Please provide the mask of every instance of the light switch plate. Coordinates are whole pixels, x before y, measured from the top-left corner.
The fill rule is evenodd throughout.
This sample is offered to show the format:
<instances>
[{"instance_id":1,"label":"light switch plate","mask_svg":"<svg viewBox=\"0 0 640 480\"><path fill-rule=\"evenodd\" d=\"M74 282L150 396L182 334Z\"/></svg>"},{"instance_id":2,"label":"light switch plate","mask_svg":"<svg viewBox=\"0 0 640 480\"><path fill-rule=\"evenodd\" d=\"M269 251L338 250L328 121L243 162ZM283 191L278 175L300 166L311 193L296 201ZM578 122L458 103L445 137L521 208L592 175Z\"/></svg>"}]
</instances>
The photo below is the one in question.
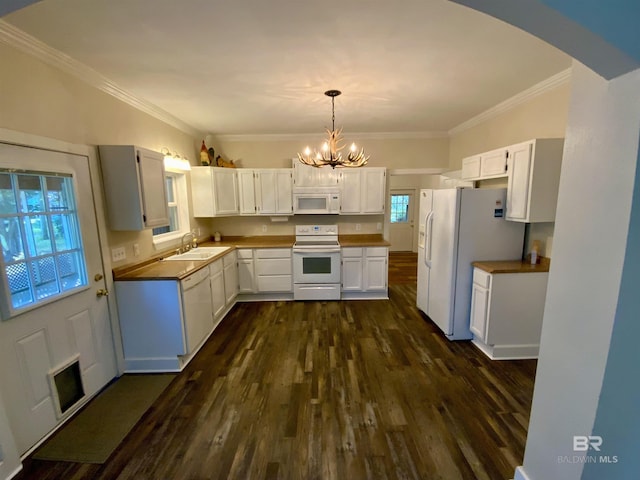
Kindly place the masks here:
<instances>
[{"instance_id":1,"label":"light switch plate","mask_svg":"<svg viewBox=\"0 0 640 480\"><path fill-rule=\"evenodd\" d=\"M123 247L120 247L112 249L112 261L115 262L121 261L126 259L126 255L125 248Z\"/></svg>"}]
</instances>

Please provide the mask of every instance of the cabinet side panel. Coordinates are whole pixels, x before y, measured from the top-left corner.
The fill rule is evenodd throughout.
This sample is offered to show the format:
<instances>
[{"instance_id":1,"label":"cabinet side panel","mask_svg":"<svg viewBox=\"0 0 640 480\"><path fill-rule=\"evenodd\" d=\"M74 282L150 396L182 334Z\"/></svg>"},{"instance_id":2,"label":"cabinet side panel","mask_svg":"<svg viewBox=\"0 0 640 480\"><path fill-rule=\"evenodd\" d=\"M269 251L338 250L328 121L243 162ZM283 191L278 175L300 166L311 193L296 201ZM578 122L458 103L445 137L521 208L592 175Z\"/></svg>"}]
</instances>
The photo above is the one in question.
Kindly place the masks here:
<instances>
[{"instance_id":1,"label":"cabinet side panel","mask_svg":"<svg viewBox=\"0 0 640 480\"><path fill-rule=\"evenodd\" d=\"M103 145L99 147L100 160L109 226L113 230L141 230L145 227L142 222L142 199L140 190L138 165L135 158L136 154L134 146Z\"/></svg>"},{"instance_id":2,"label":"cabinet side panel","mask_svg":"<svg viewBox=\"0 0 640 480\"><path fill-rule=\"evenodd\" d=\"M533 161L530 211L529 222L554 222L558 195L564 139L541 139L534 142Z\"/></svg>"}]
</instances>

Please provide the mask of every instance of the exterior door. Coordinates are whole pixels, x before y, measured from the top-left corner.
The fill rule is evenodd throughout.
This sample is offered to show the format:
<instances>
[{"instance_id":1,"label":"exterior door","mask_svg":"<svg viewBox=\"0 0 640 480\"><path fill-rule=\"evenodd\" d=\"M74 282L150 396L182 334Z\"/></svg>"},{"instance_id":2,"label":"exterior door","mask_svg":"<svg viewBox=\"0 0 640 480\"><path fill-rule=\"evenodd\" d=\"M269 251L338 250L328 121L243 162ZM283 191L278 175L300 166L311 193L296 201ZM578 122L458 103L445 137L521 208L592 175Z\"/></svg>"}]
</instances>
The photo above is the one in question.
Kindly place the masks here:
<instances>
[{"instance_id":1,"label":"exterior door","mask_svg":"<svg viewBox=\"0 0 640 480\"><path fill-rule=\"evenodd\" d=\"M107 300L105 296L106 286L99 240L88 157L0 143L0 239L3 245L0 260L0 302L2 313L0 324L0 388L18 451L24 453L118 374ZM70 379L62 388L55 387L62 378Z\"/></svg>"},{"instance_id":2,"label":"exterior door","mask_svg":"<svg viewBox=\"0 0 640 480\"><path fill-rule=\"evenodd\" d=\"M417 239L414 224L414 206L415 190L411 189L407 190L392 189L390 196L390 222L389 231L390 251L417 251L416 247Z\"/></svg>"}]
</instances>

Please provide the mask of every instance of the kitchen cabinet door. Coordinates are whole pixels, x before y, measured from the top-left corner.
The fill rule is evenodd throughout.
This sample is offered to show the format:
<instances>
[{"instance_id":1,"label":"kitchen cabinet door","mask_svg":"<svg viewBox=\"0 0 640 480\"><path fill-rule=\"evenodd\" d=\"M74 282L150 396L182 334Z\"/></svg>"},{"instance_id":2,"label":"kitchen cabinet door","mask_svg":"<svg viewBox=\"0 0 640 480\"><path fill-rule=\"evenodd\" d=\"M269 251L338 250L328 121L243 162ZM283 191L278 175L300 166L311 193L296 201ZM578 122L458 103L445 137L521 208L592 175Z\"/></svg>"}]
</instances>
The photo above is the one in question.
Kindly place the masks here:
<instances>
[{"instance_id":1,"label":"kitchen cabinet door","mask_svg":"<svg viewBox=\"0 0 640 480\"><path fill-rule=\"evenodd\" d=\"M99 150L109 225L110 230L125 231L135 231L169 225L169 216L166 187L164 161L164 155L150 150L130 145L100 145Z\"/></svg>"},{"instance_id":2,"label":"kitchen cabinet door","mask_svg":"<svg viewBox=\"0 0 640 480\"><path fill-rule=\"evenodd\" d=\"M476 179L480 177L481 165L481 159L480 155L476 155L462 159L461 179L466 180L472 180Z\"/></svg>"},{"instance_id":3,"label":"kitchen cabinet door","mask_svg":"<svg viewBox=\"0 0 640 480\"><path fill-rule=\"evenodd\" d=\"M238 169L237 173L238 185L239 209L240 215L254 215L257 213L254 181L255 173L253 169Z\"/></svg>"},{"instance_id":4,"label":"kitchen cabinet door","mask_svg":"<svg viewBox=\"0 0 640 480\"><path fill-rule=\"evenodd\" d=\"M239 293L256 293L256 286L254 270L254 260L252 256L247 258L239 256L238 261L238 275Z\"/></svg>"},{"instance_id":5,"label":"kitchen cabinet door","mask_svg":"<svg viewBox=\"0 0 640 480\"><path fill-rule=\"evenodd\" d=\"M340 181L341 199L340 214L358 214L362 211L361 194L361 173L360 169L343 169L340 173Z\"/></svg>"},{"instance_id":6,"label":"kitchen cabinet door","mask_svg":"<svg viewBox=\"0 0 640 480\"><path fill-rule=\"evenodd\" d=\"M386 185L386 168L365 168L360 170L362 177L361 184L362 192L361 196L362 200L362 214L383 214L385 209Z\"/></svg>"},{"instance_id":7,"label":"kitchen cabinet door","mask_svg":"<svg viewBox=\"0 0 640 480\"><path fill-rule=\"evenodd\" d=\"M480 176L483 178L499 177L504 176L507 172L507 148L502 148L500 149L494 150L481 155L480 170Z\"/></svg>"},{"instance_id":8,"label":"kitchen cabinet door","mask_svg":"<svg viewBox=\"0 0 640 480\"><path fill-rule=\"evenodd\" d=\"M237 181L237 174L236 169L226 168L216 168L213 175L214 185L214 195L216 215L231 215L239 213Z\"/></svg>"},{"instance_id":9,"label":"kitchen cabinet door","mask_svg":"<svg viewBox=\"0 0 640 480\"><path fill-rule=\"evenodd\" d=\"M239 287L238 282L238 270L236 252L232 250L232 252L223 257L224 274L225 300L226 306L228 306L234 302L237 295Z\"/></svg>"},{"instance_id":10,"label":"kitchen cabinet door","mask_svg":"<svg viewBox=\"0 0 640 480\"><path fill-rule=\"evenodd\" d=\"M509 148L508 169L507 214L507 219L512 220L527 221L529 204L530 180L532 163L531 154L532 142L527 142Z\"/></svg>"},{"instance_id":11,"label":"kitchen cabinet door","mask_svg":"<svg viewBox=\"0 0 640 480\"><path fill-rule=\"evenodd\" d=\"M293 175L291 169L278 169L275 174L276 198L276 214L293 214L293 196L292 198Z\"/></svg>"},{"instance_id":12,"label":"kitchen cabinet door","mask_svg":"<svg viewBox=\"0 0 640 480\"><path fill-rule=\"evenodd\" d=\"M367 256L365 260L364 285L364 291L387 291L387 278L388 274L387 267L387 257L373 257Z\"/></svg>"},{"instance_id":13,"label":"kitchen cabinet door","mask_svg":"<svg viewBox=\"0 0 640 480\"><path fill-rule=\"evenodd\" d=\"M219 270L211 275L210 280L211 284L213 317L215 320L219 319L226 306L226 300L224 278L224 276L221 259L216 262L220 262Z\"/></svg>"},{"instance_id":14,"label":"kitchen cabinet door","mask_svg":"<svg viewBox=\"0 0 640 480\"><path fill-rule=\"evenodd\" d=\"M478 338L484 342L486 338L486 331L488 308L489 290L474 283L472 287L471 312L470 315L470 329L475 335Z\"/></svg>"},{"instance_id":15,"label":"kitchen cabinet door","mask_svg":"<svg viewBox=\"0 0 640 480\"><path fill-rule=\"evenodd\" d=\"M363 260L361 255L357 257L342 257L342 291L363 291Z\"/></svg>"}]
</instances>

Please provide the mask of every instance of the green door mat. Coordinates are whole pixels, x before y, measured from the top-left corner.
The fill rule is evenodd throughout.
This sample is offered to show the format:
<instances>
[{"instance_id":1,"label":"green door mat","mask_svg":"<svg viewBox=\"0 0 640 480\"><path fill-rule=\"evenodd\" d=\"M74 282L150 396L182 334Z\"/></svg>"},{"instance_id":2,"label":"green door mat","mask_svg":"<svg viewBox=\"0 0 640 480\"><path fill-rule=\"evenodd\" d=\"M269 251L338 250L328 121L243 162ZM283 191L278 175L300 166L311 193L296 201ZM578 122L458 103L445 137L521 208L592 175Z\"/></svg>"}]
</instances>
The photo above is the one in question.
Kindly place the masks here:
<instances>
[{"instance_id":1,"label":"green door mat","mask_svg":"<svg viewBox=\"0 0 640 480\"><path fill-rule=\"evenodd\" d=\"M80 463L104 463L138 421L174 378L175 374L154 374L150 375L124 375L88 403L86 407L63 427L33 455L33 459L75 462Z\"/></svg>"}]
</instances>

